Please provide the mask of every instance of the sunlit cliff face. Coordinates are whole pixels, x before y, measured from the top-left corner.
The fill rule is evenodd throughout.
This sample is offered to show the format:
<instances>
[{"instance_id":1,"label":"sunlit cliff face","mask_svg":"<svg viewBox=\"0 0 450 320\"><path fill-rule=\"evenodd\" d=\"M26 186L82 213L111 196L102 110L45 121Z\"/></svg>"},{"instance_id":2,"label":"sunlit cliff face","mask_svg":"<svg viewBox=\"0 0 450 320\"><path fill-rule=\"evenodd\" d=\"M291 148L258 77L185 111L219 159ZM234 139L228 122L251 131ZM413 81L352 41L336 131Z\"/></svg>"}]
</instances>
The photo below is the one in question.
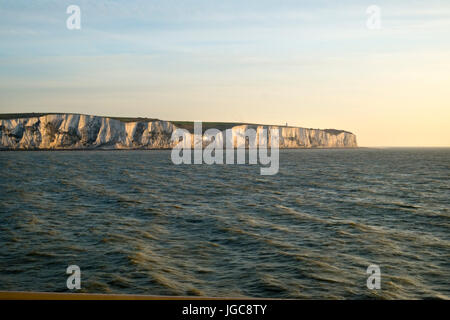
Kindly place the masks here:
<instances>
[{"instance_id":1,"label":"sunlit cliff face","mask_svg":"<svg viewBox=\"0 0 450 320\"><path fill-rule=\"evenodd\" d=\"M176 142L171 140L172 134L177 127L169 121L154 120L148 121L123 122L114 118L74 114L51 114L38 117L0 120L0 147L6 149L93 149L97 148L106 149L165 149L172 148ZM337 130L326 130L289 127L267 126L267 128L279 130L279 148L342 147L357 147L356 136L349 132ZM239 125L231 127L233 138L234 148L245 143L245 137L242 133L247 129L248 125ZM261 130L264 126L254 126L256 130ZM207 134L203 139L208 140Z\"/></svg>"}]
</instances>

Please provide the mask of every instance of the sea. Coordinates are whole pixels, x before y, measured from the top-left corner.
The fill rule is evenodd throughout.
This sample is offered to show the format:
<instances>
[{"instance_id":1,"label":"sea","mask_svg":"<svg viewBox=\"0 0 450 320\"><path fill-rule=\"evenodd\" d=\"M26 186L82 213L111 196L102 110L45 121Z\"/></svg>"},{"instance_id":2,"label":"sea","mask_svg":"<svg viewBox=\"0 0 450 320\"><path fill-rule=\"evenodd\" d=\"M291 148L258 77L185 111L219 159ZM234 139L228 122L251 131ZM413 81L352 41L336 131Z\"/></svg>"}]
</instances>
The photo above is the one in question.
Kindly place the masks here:
<instances>
[{"instance_id":1,"label":"sea","mask_svg":"<svg viewBox=\"0 0 450 320\"><path fill-rule=\"evenodd\" d=\"M102 151L0 151L0 291L78 292L186 296L316 299L450 299L450 148L359 148L355 149L308 149L280 150L279 173L271 176L262 176L258 165L176 165L172 163L169 150ZM81 271L81 290L69 290L67 267L77 265ZM373 265L378 271L379 289L367 285L373 282Z\"/></svg>"}]
</instances>

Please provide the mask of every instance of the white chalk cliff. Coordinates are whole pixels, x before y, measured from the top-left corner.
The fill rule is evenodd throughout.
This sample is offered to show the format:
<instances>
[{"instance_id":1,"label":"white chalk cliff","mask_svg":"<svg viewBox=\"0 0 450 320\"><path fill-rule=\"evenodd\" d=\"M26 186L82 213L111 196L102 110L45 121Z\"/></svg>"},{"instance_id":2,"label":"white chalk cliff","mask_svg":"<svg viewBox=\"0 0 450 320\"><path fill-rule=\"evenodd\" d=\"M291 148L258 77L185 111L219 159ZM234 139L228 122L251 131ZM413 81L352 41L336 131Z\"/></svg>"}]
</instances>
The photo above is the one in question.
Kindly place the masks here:
<instances>
[{"instance_id":1,"label":"white chalk cliff","mask_svg":"<svg viewBox=\"0 0 450 320\"><path fill-rule=\"evenodd\" d=\"M106 117L75 114L47 114L47 115L0 120L0 149L17 150L52 149L166 149L171 148L178 143L171 139L173 132L178 128L173 122L157 120L147 120L128 122ZM350 148L357 147L356 136L349 132L331 129L327 130L311 129L294 127L247 125L230 126L234 146L245 144L244 131L250 127L259 132L264 128L279 130L279 148L322 148L326 147L337 148ZM208 142L211 136L206 134L203 141Z\"/></svg>"}]
</instances>

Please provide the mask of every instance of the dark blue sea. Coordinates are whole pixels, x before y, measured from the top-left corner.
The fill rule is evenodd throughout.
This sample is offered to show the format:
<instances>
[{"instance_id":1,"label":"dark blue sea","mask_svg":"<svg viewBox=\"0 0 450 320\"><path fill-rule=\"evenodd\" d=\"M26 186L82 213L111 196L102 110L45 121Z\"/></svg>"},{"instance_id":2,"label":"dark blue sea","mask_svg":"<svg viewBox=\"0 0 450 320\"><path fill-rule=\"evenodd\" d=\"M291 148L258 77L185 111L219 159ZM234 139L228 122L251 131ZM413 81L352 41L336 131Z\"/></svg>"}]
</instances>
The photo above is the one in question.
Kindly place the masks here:
<instances>
[{"instance_id":1,"label":"dark blue sea","mask_svg":"<svg viewBox=\"0 0 450 320\"><path fill-rule=\"evenodd\" d=\"M66 268L74 264L81 268L81 293L131 293L136 294L290 298L363 299L450 298L450 148L362 148L358 149L320 149L280 150L280 172L273 176L261 176L257 165L173 165L170 159L170 151L64 151L0 152L0 290L68 292ZM368 290L366 268L372 264L379 265L381 272L381 290Z\"/></svg>"}]
</instances>

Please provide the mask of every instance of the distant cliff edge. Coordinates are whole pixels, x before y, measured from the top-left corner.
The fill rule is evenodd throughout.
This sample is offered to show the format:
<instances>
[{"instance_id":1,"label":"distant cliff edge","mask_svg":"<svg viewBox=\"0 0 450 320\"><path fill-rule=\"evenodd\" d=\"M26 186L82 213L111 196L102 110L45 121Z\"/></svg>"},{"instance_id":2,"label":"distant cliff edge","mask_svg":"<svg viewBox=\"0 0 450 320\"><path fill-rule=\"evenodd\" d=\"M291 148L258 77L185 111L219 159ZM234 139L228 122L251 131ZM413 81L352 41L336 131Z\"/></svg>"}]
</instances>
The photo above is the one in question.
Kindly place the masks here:
<instances>
[{"instance_id":1,"label":"distant cliff edge","mask_svg":"<svg viewBox=\"0 0 450 320\"><path fill-rule=\"evenodd\" d=\"M28 150L51 149L61 150L80 149L170 149L176 144L171 140L172 132L178 128L186 129L193 133L193 122L167 121L148 118L121 118L74 114L32 113L26 114L0 114L0 149L7 150ZM210 128L215 128L220 130L231 129L235 146L245 142L244 130L249 127L259 130L263 128L271 128L278 129L280 138L279 143L280 148L353 148L357 147L356 137L353 133L341 130L329 129L325 130L283 126L211 122L204 122L203 131Z\"/></svg>"}]
</instances>

